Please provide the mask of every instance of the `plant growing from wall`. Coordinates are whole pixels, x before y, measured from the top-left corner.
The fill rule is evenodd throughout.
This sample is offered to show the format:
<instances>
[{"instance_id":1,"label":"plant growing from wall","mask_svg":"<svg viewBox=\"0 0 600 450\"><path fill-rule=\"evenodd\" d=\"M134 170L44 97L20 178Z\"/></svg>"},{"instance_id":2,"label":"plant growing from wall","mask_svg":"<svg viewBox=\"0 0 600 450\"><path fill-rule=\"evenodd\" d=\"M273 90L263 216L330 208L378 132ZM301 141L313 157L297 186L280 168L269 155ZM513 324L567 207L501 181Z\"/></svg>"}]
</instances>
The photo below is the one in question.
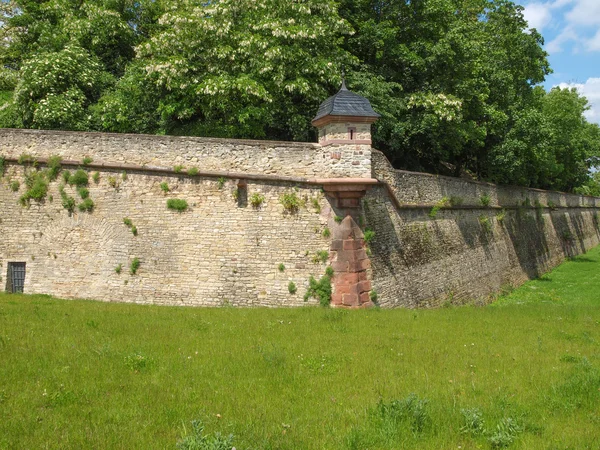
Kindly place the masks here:
<instances>
[{"instance_id":1,"label":"plant growing from wall","mask_svg":"<svg viewBox=\"0 0 600 450\"><path fill-rule=\"evenodd\" d=\"M373 303L377 303L378 298L378 294L376 290L371 290L369 294L370 299Z\"/></svg>"},{"instance_id":2,"label":"plant growing from wall","mask_svg":"<svg viewBox=\"0 0 600 450\"><path fill-rule=\"evenodd\" d=\"M490 195L486 194L484 194L480 196L480 202L482 206L486 207L490 205L491 199Z\"/></svg>"},{"instance_id":3,"label":"plant growing from wall","mask_svg":"<svg viewBox=\"0 0 600 450\"><path fill-rule=\"evenodd\" d=\"M130 265L130 274L135 276L140 266L140 261L136 256L132 261Z\"/></svg>"},{"instance_id":4,"label":"plant growing from wall","mask_svg":"<svg viewBox=\"0 0 600 450\"><path fill-rule=\"evenodd\" d=\"M68 170L66 170L62 172L62 176L64 183L65 184L69 184L70 179L71 175L71 172Z\"/></svg>"},{"instance_id":5,"label":"plant growing from wall","mask_svg":"<svg viewBox=\"0 0 600 450\"><path fill-rule=\"evenodd\" d=\"M321 211L321 206L320 201L318 197L314 197L316 198L312 198L312 205L315 211L315 213L319 214Z\"/></svg>"},{"instance_id":6,"label":"plant growing from wall","mask_svg":"<svg viewBox=\"0 0 600 450\"><path fill-rule=\"evenodd\" d=\"M118 187L118 182L115 176L109 176L108 179L109 186L110 186L115 189L119 188Z\"/></svg>"},{"instance_id":7,"label":"plant growing from wall","mask_svg":"<svg viewBox=\"0 0 600 450\"><path fill-rule=\"evenodd\" d=\"M54 155L48 158L47 166L48 168L47 173L49 181L53 181L57 179L61 171L62 167L61 165L62 159L60 156Z\"/></svg>"},{"instance_id":8,"label":"plant growing from wall","mask_svg":"<svg viewBox=\"0 0 600 450\"><path fill-rule=\"evenodd\" d=\"M160 185L160 187L163 193L167 194L170 190L168 183L164 182L161 182Z\"/></svg>"},{"instance_id":9,"label":"plant growing from wall","mask_svg":"<svg viewBox=\"0 0 600 450\"><path fill-rule=\"evenodd\" d=\"M178 165L174 166L174 171L177 173L182 173L184 168L185 167L181 165Z\"/></svg>"},{"instance_id":10,"label":"plant growing from wall","mask_svg":"<svg viewBox=\"0 0 600 450\"><path fill-rule=\"evenodd\" d=\"M89 178L88 174L85 170L81 169L78 169L77 171L69 176L68 183L73 186L74 185L78 187L87 187L89 183Z\"/></svg>"},{"instance_id":11,"label":"plant growing from wall","mask_svg":"<svg viewBox=\"0 0 600 450\"><path fill-rule=\"evenodd\" d=\"M295 191L290 193L286 193L282 194L280 198L280 202L283 206L285 211L291 214L297 213L302 205L301 199L297 195Z\"/></svg>"},{"instance_id":12,"label":"plant growing from wall","mask_svg":"<svg viewBox=\"0 0 600 450\"><path fill-rule=\"evenodd\" d=\"M295 283L291 281L290 281L288 285L288 290L290 294L295 294L297 291L297 287Z\"/></svg>"},{"instance_id":13,"label":"plant growing from wall","mask_svg":"<svg viewBox=\"0 0 600 450\"><path fill-rule=\"evenodd\" d=\"M331 232L329 228L327 227L323 230L322 235L325 238L329 238L331 236Z\"/></svg>"},{"instance_id":14,"label":"plant growing from wall","mask_svg":"<svg viewBox=\"0 0 600 450\"><path fill-rule=\"evenodd\" d=\"M122 171L121 177L122 181L126 181L128 178L127 172L126 171Z\"/></svg>"},{"instance_id":15,"label":"plant growing from wall","mask_svg":"<svg viewBox=\"0 0 600 450\"><path fill-rule=\"evenodd\" d=\"M85 198L78 206L78 209L82 212L92 212L95 206L93 201L89 198Z\"/></svg>"},{"instance_id":16,"label":"plant growing from wall","mask_svg":"<svg viewBox=\"0 0 600 450\"><path fill-rule=\"evenodd\" d=\"M501 211L496 214L496 220L501 224L504 222L507 212L505 209L502 209Z\"/></svg>"},{"instance_id":17,"label":"plant growing from wall","mask_svg":"<svg viewBox=\"0 0 600 450\"><path fill-rule=\"evenodd\" d=\"M557 205L556 204L556 203L551 200L550 199L547 203L549 209L551 210L555 210Z\"/></svg>"},{"instance_id":18,"label":"plant growing from wall","mask_svg":"<svg viewBox=\"0 0 600 450\"><path fill-rule=\"evenodd\" d=\"M100 180L100 175L97 171L92 174L92 178L95 184L98 184Z\"/></svg>"},{"instance_id":19,"label":"plant growing from wall","mask_svg":"<svg viewBox=\"0 0 600 450\"><path fill-rule=\"evenodd\" d=\"M282 263L281 262L278 266L278 270L281 272L284 272L285 270L285 265Z\"/></svg>"},{"instance_id":20,"label":"plant growing from wall","mask_svg":"<svg viewBox=\"0 0 600 450\"><path fill-rule=\"evenodd\" d=\"M375 232L369 228L367 228L364 233L364 240L367 245L369 245L375 237Z\"/></svg>"},{"instance_id":21,"label":"plant growing from wall","mask_svg":"<svg viewBox=\"0 0 600 450\"><path fill-rule=\"evenodd\" d=\"M317 264L320 263L326 263L329 257L329 252L326 250L320 250L322 251L317 251L315 255L313 257L313 263Z\"/></svg>"},{"instance_id":22,"label":"plant growing from wall","mask_svg":"<svg viewBox=\"0 0 600 450\"><path fill-rule=\"evenodd\" d=\"M2 177L4 175L5 169L6 160L5 159L3 156L0 156L0 177Z\"/></svg>"},{"instance_id":23,"label":"plant growing from wall","mask_svg":"<svg viewBox=\"0 0 600 450\"><path fill-rule=\"evenodd\" d=\"M132 220L128 218L124 218L123 221L124 224L129 228L131 228L133 225Z\"/></svg>"},{"instance_id":24,"label":"plant growing from wall","mask_svg":"<svg viewBox=\"0 0 600 450\"><path fill-rule=\"evenodd\" d=\"M219 177L217 181L217 185L219 190L223 189L224 186L226 182L226 178L224 177Z\"/></svg>"},{"instance_id":25,"label":"plant growing from wall","mask_svg":"<svg viewBox=\"0 0 600 450\"><path fill-rule=\"evenodd\" d=\"M38 201L40 201L46 198L48 190L48 182L46 178L45 173L40 171L35 171L31 173L26 174L25 181L27 187L27 191L22 195L20 199L20 203L25 206L29 203L31 199Z\"/></svg>"},{"instance_id":26,"label":"plant growing from wall","mask_svg":"<svg viewBox=\"0 0 600 450\"><path fill-rule=\"evenodd\" d=\"M20 182L17 180L15 180L10 183L10 188L13 192L17 192L18 191L20 187Z\"/></svg>"},{"instance_id":27,"label":"plant growing from wall","mask_svg":"<svg viewBox=\"0 0 600 450\"><path fill-rule=\"evenodd\" d=\"M339 224L341 224L343 220L343 217L336 215L334 217L334 221Z\"/></svg>"},{"instance_id":28,"label":"plant growing from wall","mask_svg":"<svg viewBox=\"0 0 600 450\"><path fill-rule=\"evenodd\" d=\"M187 174L190 176L197 176L199 172L199 169L195 167L193 167L187 170Z\"/></svg>"},{"instance_id":29,"label":"plant growing from wall","mask_svg":"<svg viewBox=\"0 0 600 450\"><path fill-rule=\"evenodd\" d=\"M82 200L89 198L89 191L88 189L84 187L80 187L77 191Z\"/></svg>"},{"instance_id":30,"label":"plant growing from wall","mask_svg":"<svg viewBox=\"0 0 600 450\"><path fill-rule=\"evenodd\" d=\"M115 268L115 272L118 274L120 274L122 271L122 264L118 264Z\"/></svg>"},{"instance_id":31,"label":"plant growing from wall","mask_svg":"<svg viewBox=\"0 0 600 450\"><path fill-rule=\"evenodd\" d=\"M234 190L232 193L232 198L236 201L238 201L240 197L240 189L239 187L235 189Z\"/></svg>"},{"instance_id":32,"label":"plant growing from wall","mask_svg":"<svg viewBox=\"0 0 600 450\"><path fill-rule=\"evenodd\" d=\"M24 153L19 156L18 161L19 164L26 164L33 163L36 161L35 160L30 154Z\"/></svg>"},{"instance_id":33,"label":"plant growing from wall","mask_svg":"<svg viewBox=\"0 0 600 450\"><path fill-rule=\"evenodd\" d=\"M327 270L325 274L318 282L312 275L309 279L309 287L304 297L305 302L312 297L318 299L321 306L325 307L330 305L332 292L331 279L333 275L333 269L330 267L327 268L332 270Z\"/></svg>"},{"instance_id":34,"label":"plant growing from wall","mask_svg":"<svg viewBox=\"0 0 600 450\"><path fill-rule=\"evenodd\" d=\"M62 205L70 214L74 211L76 203L74 198L68 195L65 191L65 186L61 184L59 187L59 192L61 196Z\"/></svg>"},{"instance_id":35,"label":"plant growing from wall","mask_svg":"<svg viewBox=\"0 0 600 450\"><path fill-rule=\"evenodd\" d=\"M491 223L490 218L483 214L481 215L480 215L478 219L480 224L482 228L485 233L489 233L491 230Z\"/></svg>"},{"instance_id":36,"label":"plant growing from wall","mask_svg":"<svg viewBox=\"0 0 600 450\"><path fill-rule=\"evenodd\" d=\"M250 198L250 202L251 204L254 208L258 208L264 203L265 199L265 198L262 194L258 193L253 193Z\"/></svg>"},{"instance_id":37,"label":"plant growing from wall","mask_svg":"<svg viewBox=\"0 0 600 450\"><path fill-rule=\"evenodd\" d=\"M441 209L446 207L451 206L451 199L448 197L444 197L434 205L428 214L431 219L436 219L438 213Z\"/></svg>"},{"instance_id":38,"label":"plant growing from wall","mask_svg":"<svg viewBox=\"0 0 600 450\"><path fill-rule=\"evenodd\" d=\"M85 167L93 162L93 158L87 156L83 158L82 162Z\"/></svg>"},{"instance_id":39,"label":"plant growing from wall","mask_svg":"<svg viewBox=\"0 0 600 450\"><path fill-rule=\"evenodd\" d=\"M182 199L170 199L168 200L167 201L167 208L171 210L174 210L180 212L186 211L188 208L188 204L186 200Z\"/></svg>"}]
</instances>

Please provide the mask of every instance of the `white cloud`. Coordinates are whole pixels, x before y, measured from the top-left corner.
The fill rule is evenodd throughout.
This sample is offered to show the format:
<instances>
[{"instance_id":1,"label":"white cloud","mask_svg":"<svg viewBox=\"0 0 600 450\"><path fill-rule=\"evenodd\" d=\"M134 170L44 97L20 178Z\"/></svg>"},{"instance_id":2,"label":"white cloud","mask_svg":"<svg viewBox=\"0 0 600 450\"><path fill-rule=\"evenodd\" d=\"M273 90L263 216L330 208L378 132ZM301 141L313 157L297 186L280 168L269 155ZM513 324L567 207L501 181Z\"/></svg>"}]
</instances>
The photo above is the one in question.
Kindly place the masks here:
<instances>
[{"instance_id":1,"label":"white cloud","mask_svg":"<svg viewBox=\"0 0 600 450\"><path fill-rule=\"evenodd\" d=\"M586 39L585 42L586 50L592 52L596 51L600 51L600 30L598 30L594 36L590 39Z\"/></svg>"},{"instance_id":2,"label":"white cloud","mask_svg":"<svg viewBox=\"0 0 600 450\"><path fill-rule=\"evenodd\" d=\"M558 53L563 51L564 44L570 41L578 41L579 39L576 32L572 29L570 27L566 27L558 36L546 45L546 50L551 53Z\"/></svg>"},{"instance_id":3,"label":"white cloud","mask_svg":"<svg viewBox=\"0 0 600 450\"><path fill-rule=\"evenodd\" d=\"M576 88L580 94L586 97L591 107L591 109L583 113L590 122L600 123L600 78L590 78L584 83L561 83L557 86L561 88Z\"/></svg>"},{"instance_id":4,"label":"white cloud","mask_svg":"<svg viewBox=\"0 0 600 450\"><path fill-rule=\"evenodd\" d=\"M565 15L568 22L575 25L590 26L596 26L600 25L600 1L596 0L577 0L572 10Z\"/></svg>"},{"instance_id":5,"label":"white cloud","mask_svg":"<svg viewBox=\"0 0 600 450\"><path fill-rule=\"evenodd\" d=\"M552 18L552 14L550 10L550 4L534 3L529 3L525 8L523 12L524 17L528 24L530 28L534 28L540 31L550 22Z\"/></svg>"}]
</instances>

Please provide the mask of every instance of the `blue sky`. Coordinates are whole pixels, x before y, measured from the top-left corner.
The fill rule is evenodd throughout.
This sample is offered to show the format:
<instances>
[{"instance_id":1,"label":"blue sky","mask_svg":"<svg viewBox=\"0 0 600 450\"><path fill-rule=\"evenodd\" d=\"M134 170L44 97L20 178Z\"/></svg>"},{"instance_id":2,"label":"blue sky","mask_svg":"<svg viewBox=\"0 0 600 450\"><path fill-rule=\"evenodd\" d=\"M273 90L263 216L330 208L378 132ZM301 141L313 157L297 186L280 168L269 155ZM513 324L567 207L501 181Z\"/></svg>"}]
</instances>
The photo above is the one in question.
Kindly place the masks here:
<instances>
[{"instance_id":1,"label":"blue sky","mask_svg":"<svg viewBox=\"0 0 600 450\"><path fill-rule=\"evenodd\" d=\"M544 48L549 54L549 60L554 73L548 76L544 85L548 89L558 85L562 87L570 86L577 87L581 94L585 95L592 106L591 110L586 113L586 117L592 122L600 123L600 0L515 0L525 7L524 16L531 28L536 28L543 36L545 40Z\"/></svg>"}]
</instances>

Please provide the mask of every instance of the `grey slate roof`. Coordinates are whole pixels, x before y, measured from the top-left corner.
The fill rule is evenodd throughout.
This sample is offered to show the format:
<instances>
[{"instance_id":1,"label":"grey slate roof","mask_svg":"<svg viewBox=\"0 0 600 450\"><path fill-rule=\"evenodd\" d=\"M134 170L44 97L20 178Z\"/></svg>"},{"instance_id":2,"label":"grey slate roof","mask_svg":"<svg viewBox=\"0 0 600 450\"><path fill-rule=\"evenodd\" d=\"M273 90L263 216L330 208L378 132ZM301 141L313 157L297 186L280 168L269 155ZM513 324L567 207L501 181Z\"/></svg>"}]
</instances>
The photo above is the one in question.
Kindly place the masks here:
<instances>
[{"instance_id":1,"label":"grey slate roof","mask_svg":"<svg viewBox=\"0 0 600 450\"><path fill-rule=\"evenodd\" d=\"M312 121L315 121L329 115L334 116L347 116L370 117L377 118L381 116L373 110L369 101L365 98L348 90L344 81L341 88L338 93L324 101L320 106L317 115Z\"/></svg>"}]
</instances>

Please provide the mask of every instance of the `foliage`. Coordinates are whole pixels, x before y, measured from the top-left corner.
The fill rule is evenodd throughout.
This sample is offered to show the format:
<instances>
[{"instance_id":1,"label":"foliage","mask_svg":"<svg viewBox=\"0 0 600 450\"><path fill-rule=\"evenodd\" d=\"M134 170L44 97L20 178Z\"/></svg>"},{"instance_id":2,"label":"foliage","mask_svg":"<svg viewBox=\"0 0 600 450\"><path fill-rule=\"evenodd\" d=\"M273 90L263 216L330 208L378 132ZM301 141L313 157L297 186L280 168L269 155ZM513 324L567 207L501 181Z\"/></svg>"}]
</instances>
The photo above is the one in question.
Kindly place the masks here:
<instances>
[{"instance_id":1,"label":"foliage","mask_svg":"<svg viewBox=\"0 0 600 450\"><path fill-rule=\"evenodd\" d=\"M5 171L6 161L5 157L1 156L0 157L0 177L2 177L3 176Z\"/></svg>"},{"instance_id":2,"label":"foliage","mask_svg":"<svg viewBox=\"0 0 600 450\"><path fill-rule=\"evenodd\" d=\"M291 294L295 294L297 291L297 287L295 283L291 281L290 281L288 285L288 292Z\"/></svg>"},{"instance_id":3,"label":"foliage","mask_svg":"<svg viewBox=\"0 0 600 450\"><path fill-rule=\"evenodd\" d=\"M322 233L322 236L325 238L329 238L331 236L331 232L329 228L327 227L325 227Z\"/></svg>"},{"instance_id":4,"label":"foliage","mask_svg":"<svg viewBox=\"0 0 600 450\"><path fill-rule=\"evenodd\" d=\"M134 225L133 224L132 220L128 218L124 218L123 221L124 224L129 228L130 228Z\"/></svg>"},{"instance_id":5,"label":"foliage","mask_svg":"<svg viewBox=\"0 0 600 450\"><path fill-rule=\"evenodd\" d=\"M89 177L86 171L82 169L78 169L75 173L69 175L68 179L68 183L73 186L74 185L78 187L87 187L89 183Z\"/></svg>"},{"instance_id":6,"label":"foliage","mask_svg":"<svg viewBox=\"0 0 600 450\"><path fill-rule=\"evenodd\" d=\"M329 252L326 250L321 250L316 252L313 258L313 262L316 263L326 263L329 257Z\"/></svg>"},{"instance_id":7,"label":"foliage","mask_svg":"<svg viewBox=\"0 0 600 450\"><path fill-rule=\"evenodd\" d=\"M78 209L82 212L92 212L95 206L93 200L88 197L89 198L84 199L78 206Z\"/></svg>"},{"instance_id":8,"label":"foliage","mask_svg":"<svg viewBox=\"0 0 600 450\"><path fill-rule=\"evenodd\" d=\"M161 190L165 193L165 194L169 192L170 189L169 188L168 183L164 182L161 182L160 185Z\"/></svg>"},{"instance_id":9,"label":"foliage","mask_svg":"<svg viewBox=\"0 0 600 450\"><path fill-rule=\"evenodd\" d=\"M92 179L96 185L97 184L98 184L100 180L100 176L99 172L94 172L92 175Z\"/></svg>"},{"instance_id":10,"label":"foliage","mask_svg":"<svg viewBox=\"0 0 600 450\"><path fill-rule=\"evenodd\" d=\"M115 268L115 273L120 274L122 271L122 264L118 264Z\"/></svg>"},{"instance_id":11,"label":"foliage","mask_svg":"<svg viewBox=\"0 0 600 450\"><path fill-rule=\"evenodd\" d=\"M373 303L377 303L378 299L378 294L376 290L371 290L369 294L370 299Z\"/></svg>"},{"instance_id":12,"label":"foliage","mask_svg":"<svg viewBox=\"0 0 600 450\"><path fill-rule=\"evenodd\" d=\"M83 158L82 163L85 167L93 162L93 158L87 156Z\"/></svg>"},{"instance_id":13,"label":"foliage","mask_svg":"<svg viewBox=\"0 0 600 450\"><path fill-rule=\"evenodd\" d=\"M375 237L376 233L372 229L368 228L367 228L364 233L364 240L367 245L369 245Z\"/></svg>"},{"instance_id":14,"label":"foliage","mask_svg":"<svg viewBox=\"0 0 600 450\"><path fill-rule=\"evenodd\" d=\"M61 184L59 187L59 192L61 196L62 205L70 214L73 213L76 205L76 201L73 197L68 195L65 190L65 186Z\"/></svg>"},{"instance_id":15,"label":"foliage","mask_svg":"<svg viewBox=\"0 0 600 450\"><path fill-rule=\"evenodd\" d=\"M180 165L176 165L175 167L174 165L174 169L173 167L174 172L178 173L182 173L184 168L184 166Z\"/></svg>"},{"instance_id":16,"label":"foliage","mask_svg":"<svg viewBox=\"0 0 600 450\"><path fill-rule=\"evenodd\" d=\"M118 182L115 176L109 176L108 179L109 186L116 189L117 187L118 189Z\"/></svg>"},{"instance_id":17,"label":"foliage","mask_svg":"<svg viewBox=\"0 0 600 450\"><path fill-rule=\"evenodd\" d=\"M53 181L57 179L59 174L61 170L61 165L62 159L59 155L49 156L47 164L48 168L47 175L49 181Z\"/></svg>"},{"instance_id":18,"label":"foliage","mask_svg":"<svg viewBox=\"0 0 600 450\"><path fill-rule=\"evenodd\" d=\"M188 208L188 204L186 200L182 199L168 199L167 202L167 208L173 210L181 212L186 211Z\"/></svg>"},{"instance_id":19,"label":"foliage","mask_svg":"<svg viewBox=\"0 0 600 450\"><path fill-rule=\"evenodd\" d=\"M281 272L284 272L285 270L285 265L282 263L281 262L278 266L278 270Z\"/></svg>"},{"instance_id":20,"label":"foliage","mask_svg":"<svg viewBox=\"0 0 600 450\"><path fill-rule=\"evenodd\" d=\"M482 435L485 431L484 424L484 420L482 414L480 410L476 408L472 408L468 409L461 409L461 413L464 419L464 423L461 427L459 432L472 436Z\"/></svg>"},{"instance_id":21,"label":"foliage","mask_svg":"<svg viewBox=\"0 0 600 450\"><path fill-rule=\"evenodd\" d=\"M491 201L491 199L490 195L486 194L484 194L480 196L480 204L485 207L489 206Z\"/></svg>"},{"instance_id":22,"label":"foliage","mask_svg":"<svg viewBox=\"0 0 600 450\"><path fill-rule=\"evenodd\" d=\"M343 217L336 215L334 217L334 221L339 224L343 221Z\"/></svg>"},{"instance_id":23,"label":"foliage","mask_svg":"<svg viewBox=\"0 0 600 450\"><path fill-rule=\"evenodd\" d=\"M496 214L496 220L501 224L504 222L507 212L505 209L502 209L501 211Z\"/></svg>"},{"instance_id":24,"label":"foliage","mask_svg":"<svg viewBox=\"0 0 600 450\"><path fill-rule=\"evenodd\" d=\"M86 199L89 197L89 191L87 188L83 187L82 187L77 190L77 191L81 198L85 200Z\"/></svg>"},{"instance_id":25,"label":"foliage","mask_svg":"<svg viewBox=\"0 0 600 450\"><path fill-rule=\"evenodd\" d=\"M130 273L131 275L135 275L137 272L139 268L141 263L139 259L136 257L135 256L130 265Z\"/></svg>"},{"instance_id":26,"label":"foliage","mask_svg":"<svg viewBox=\"0 0 600 450\"><path fill-rule=\"evenodd\" d=\"M251 204L254 208L258 208L262 205L265 200L265 196L259 193L253 193L250 198L250 202Z\"/></svg>"},{"instance_id":27,"label":"foliage","mask_svg":"<svg viewBox=\"0 0 600 450\"><path fill-rule=\"evenodd\" d=\"M224 177L219 177L217 181L219 191L220 190L221 190L224 186L226 182L226 178Z\"/></svg>"},{"instance_id":28,"label":"foliage","mask_svg":"<svg viewBox=\"0 0 600 450\"><path fill-rule=\"evenodd\" d=\"M484 214L481 214L478 218L478 220L480 224L483 231L487 233L491 232L492 228L492 224L488 216Z\"/></svg>"},{"instance_id":29,"label":"foliage","mask_svg":"<svg viewBox=\"0 0 600 450\"><path fill-rule=\"evenodd\" d=\"M312 276L310 277L309 282L309 287L304 297L305 302L312 297L318 299L321 306L326 307L330 305L332 292L331 279L331 275L326 274L318 281Z\"/></svg>"},{"instance_id":30,"label":"foliage","mask_svg":"<svg viewBox=\"0 0 600 450\"><path fill-rule=\"evenodd\" d=\"M205 435L202 421L197 420L192 422L192 428L191 432L178 441L176 447L179 450L231 450L233 447L234 436L231 434L227 436L223 436L218 432L214 433L214 435Z\"/></svg>"},{"instance_id":31,"label":"foliage","mask_svg":"<svg viewBox=\"0 0 600 450\"><path fill-rule=\"evenodd\" d=\"M126 171L122 171L121 176L122 181L126 181L128 178L127 172Z\"/></svg>"},{"instance_id":32,"label":"foliage","mask_svg":"<svg viewBox=\"0 0 600 450\"><path fill-rule=\"evenodd\" d=\"M198 168L194 167L191 168L187 170L187 174L191 176L197 176L199 172Z\"/></svg>"},{"instance_id":33,"label":"foliage","mask_svg":"<svg viewBox=\"0 0 600 450\"><path fill-rule=\"evenodd\" d=\"M283 206L286 211L292 214L297 213L299 209L302 205L301 199L297 196L296 192L286 193L282 194L280 198L280 202Z\"/></svg>"},{"instance_id":34,"label":"foliage","mask_svg":"<svg viewBox=\"0 0 600 450\"><path fill-rule=\"evenodd\" d=\"M436 219L437 217L438 212L443 208L451 206L451 199L448 197L444 197L436 203L432 208L428 214L431 219Z\"/></svg>"},{"instance_id":35,"label":"foliage","mask_svg":"<svg viewBox=\"0 0 600 450\"><path fill-rule=\"evenodd\" d=\"M20 189L20 183L18 180L14 180L10 183L10 187L11 191L16 192Z\"/></svg>"},{"instance_id":36,"label":"foliage","mask_svg":"<svg viewBox=\"0 0 600 450\"><path fill-rule=\"evenodd\" d=\"M48 191L48 181L44 172L40 171L34 171L25 175L25 183L27 187L27 191L21 196L20 200L21 204L25 205L28 204L31 199L38 201L40 201L46 198Z\"/></svg>"}]
</instances>

